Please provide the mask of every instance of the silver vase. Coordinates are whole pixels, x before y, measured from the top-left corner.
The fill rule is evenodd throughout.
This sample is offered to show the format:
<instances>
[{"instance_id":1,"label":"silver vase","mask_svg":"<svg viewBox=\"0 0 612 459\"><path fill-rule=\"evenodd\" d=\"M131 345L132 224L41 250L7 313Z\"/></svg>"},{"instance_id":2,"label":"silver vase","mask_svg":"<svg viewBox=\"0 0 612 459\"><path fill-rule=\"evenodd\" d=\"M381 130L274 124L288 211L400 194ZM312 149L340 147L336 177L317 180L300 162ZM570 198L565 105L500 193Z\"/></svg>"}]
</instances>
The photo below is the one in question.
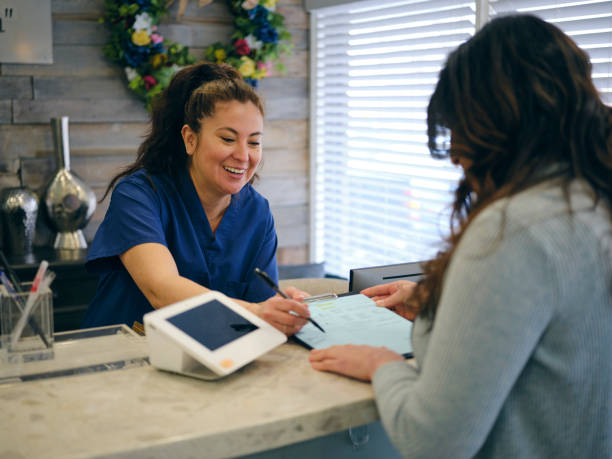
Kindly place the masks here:
<instances>
[{"instance_id":1,"label":"silver vase","mask_svg":"<svg viewBox=\"0 0 612 459\"><path fill-rule=\"evenodd\" d=\"M58 232L54 244L55 249L76 249L87 248L87 244L81 230L89 221L94 212L96 205L95 195L89 186L73 172L70 169L69 120L66 116L59 118L51 118L51 124L54 140L54 147L58 169L46 188L44 201L50 219L53 225Z\"/></svg>"},{"instance_id":2,"label":"silver vase","mask_svg":"<svg viewBox=\"0 0 612 459\"><path fill-rule=\"evenodd\" d=\"M34 238L37 215L38 215L38 200L35 194L31 191L24 187L13 187L9 188L5 188L0 195L0 213L2 221L2 227L4 239L4 248L7 253L16 254L30 254L32 251L32 243Z\"/></svg>"}]
</instances>

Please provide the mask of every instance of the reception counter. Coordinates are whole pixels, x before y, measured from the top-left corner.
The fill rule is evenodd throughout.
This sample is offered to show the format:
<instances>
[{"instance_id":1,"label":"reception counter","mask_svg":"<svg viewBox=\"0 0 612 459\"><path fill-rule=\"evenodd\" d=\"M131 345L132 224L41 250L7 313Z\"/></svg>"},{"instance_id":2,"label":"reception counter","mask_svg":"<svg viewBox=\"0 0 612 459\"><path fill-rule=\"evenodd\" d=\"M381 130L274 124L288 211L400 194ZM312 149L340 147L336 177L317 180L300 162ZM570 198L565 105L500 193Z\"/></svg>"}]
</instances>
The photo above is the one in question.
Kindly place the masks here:
<instances>
[{"instance_id":1,"label":"reception counter","mask_svg":"<svg viewBox=\"0 0 612 459\"><path fill-rule=\"evenodd\" d=\"M234 374L219 381L209 382L157 370L148 364L123 369L10 383L0 385L0 405L2 409L0 424L0 457L63 457L231 457L256 453L324 436L376 421L378 416L370 384L312 370L307 360L308 350L292 343L286 343ZM145 338L139 337L142 345L146 350ZM347 454L353 452L348 441Z\"/></svg>"}]
</instances>

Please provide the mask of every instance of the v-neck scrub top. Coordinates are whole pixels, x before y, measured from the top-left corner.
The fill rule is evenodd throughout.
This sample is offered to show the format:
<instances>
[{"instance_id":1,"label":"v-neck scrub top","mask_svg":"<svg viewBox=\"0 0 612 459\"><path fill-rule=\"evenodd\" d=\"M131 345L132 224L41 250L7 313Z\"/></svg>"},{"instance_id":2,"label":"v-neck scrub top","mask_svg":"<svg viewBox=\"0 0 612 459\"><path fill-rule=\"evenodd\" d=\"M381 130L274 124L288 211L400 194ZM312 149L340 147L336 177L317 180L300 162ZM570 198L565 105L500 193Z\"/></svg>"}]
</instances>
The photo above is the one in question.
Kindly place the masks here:
<instances>
[{"instance_id":1,"label":"v-neck scrub top","mask_svg":"<svg viewBox=\"0 0 612 459\"><path fill-rule=\"evenodd\" d=\"M180 275L213 290L219 291L233 298L254 302L264 301L274 295L274 291L254 275L254 268L259 267L277 281L278 273L276 261L277 237L268 201L248 184L238 193L234 195L214 235L187 169L179 176L177 184L167 175L150 175L142 169L121 180L113 191L109 207L91 245L86 263L87 271L100 275L97 291L87 310L82 326L91 327L123 323L131 327L134 321L142 322L143 314L154 309L139 289L119 259L119 255L137 245L145 243L159 243L167 247L175 260Z\"/></svg>"}]
</instances>

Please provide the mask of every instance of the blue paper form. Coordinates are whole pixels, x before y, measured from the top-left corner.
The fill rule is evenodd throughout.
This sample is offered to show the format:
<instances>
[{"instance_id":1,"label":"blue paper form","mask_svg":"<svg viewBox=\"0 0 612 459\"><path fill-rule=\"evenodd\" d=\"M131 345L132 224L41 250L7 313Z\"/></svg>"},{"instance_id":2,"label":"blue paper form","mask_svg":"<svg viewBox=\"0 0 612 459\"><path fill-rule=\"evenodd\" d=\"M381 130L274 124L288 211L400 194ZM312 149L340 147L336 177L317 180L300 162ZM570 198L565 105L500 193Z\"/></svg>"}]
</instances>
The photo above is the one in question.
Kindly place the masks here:
<instances>
[{"instance_id":1,"label":"blue paper form","mask_svg":"<svg viewBox=\"0 0 612 459\"><path fill-rule=\"evenodd\" d=\"M355 294L327 300L316 301L309 303L310 316L326 330L324 334L309 322L294 336L309 347L317 349L328 347L333 345L350 344L378 346L384 346L400 354L410 354L412 350L410 338L412 327L412 322L383 307L377 306L374 301L362 294Z\"/></svg>"}]
</instances>

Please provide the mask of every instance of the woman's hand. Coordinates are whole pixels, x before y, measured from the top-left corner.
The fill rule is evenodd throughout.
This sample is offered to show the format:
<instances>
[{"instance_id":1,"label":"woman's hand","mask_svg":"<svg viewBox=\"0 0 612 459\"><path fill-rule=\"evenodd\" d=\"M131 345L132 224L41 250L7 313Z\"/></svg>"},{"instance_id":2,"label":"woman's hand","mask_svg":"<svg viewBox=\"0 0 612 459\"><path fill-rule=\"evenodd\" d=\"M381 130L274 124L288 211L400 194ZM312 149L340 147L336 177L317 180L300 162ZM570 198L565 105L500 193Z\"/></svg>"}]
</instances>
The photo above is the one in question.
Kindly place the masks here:
<instances>
[{"instance_id":1,"label":"woman's hand","mask_svg":"<svg viewBox=\"0 0 612 459\"><path fill-rule=\"evenodd\" d=\"M315 370L333 372L343 375L366 381L371 381L376 370L383 365L390 362L404 360L403 356L383 347L348 345L334 346L324 349L314 350L310 351L309 360L312 366Z\"/></svg>"},{"instance_id":2,"label":"woman's hand","mask_svg":"<svg viewBox=\"0 0 612 459\"><path fill-rule=\"evenodd\" d=\"M385 307L395 312L399 315L411 321L416 317L418 311L407 306L408 299L412 296L416 283L411 281L403 280L399 280L394 282L385 284L378 285L364 289L361 293L371 298L379 306Z\"/></svg>"},{"instance_id":3,"label":"woman's hand","mask_svg":"<svg viewBox=\"0 0 612 459\"><path fill-rule=\"evenodd\" d=\"M311 296L310 294L292 286L288 286L284 288L284 292L291 298L295 300L300 302L305 298Z\"/></svg>"},{"instance_id":4,"label":"woman's hand","mask_svg":"<svg viewBox=\"0 0 612 459\"><path fill-rule=\"evenodd\" d=\"M263 302L256 303L254 312L260 317L288 336L295 334L305 325L310 315L307 305L291 299L285 299L279 295L276 295Z\"/></svg>"}]
</instances>

